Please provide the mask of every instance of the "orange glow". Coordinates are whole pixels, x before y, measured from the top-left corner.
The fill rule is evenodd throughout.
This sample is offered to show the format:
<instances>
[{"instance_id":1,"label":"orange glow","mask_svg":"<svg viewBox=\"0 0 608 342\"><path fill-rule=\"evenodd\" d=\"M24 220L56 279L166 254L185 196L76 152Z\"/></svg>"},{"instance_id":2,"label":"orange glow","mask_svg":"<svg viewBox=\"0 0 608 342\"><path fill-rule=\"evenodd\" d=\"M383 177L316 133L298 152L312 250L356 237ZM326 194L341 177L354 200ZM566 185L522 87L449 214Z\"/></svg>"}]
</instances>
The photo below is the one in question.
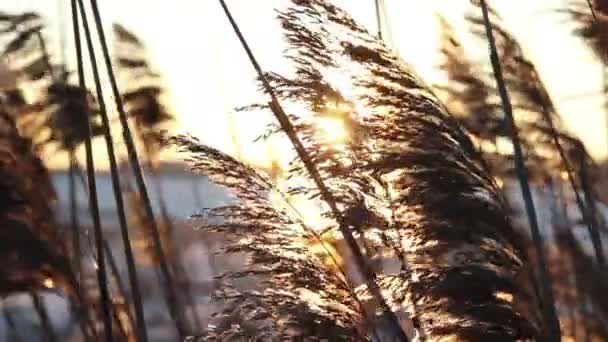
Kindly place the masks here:
<instances>
[{"instance_id":1,"label":"orange glow","mask_svg":"<svg viewBox=\"0 0 608 342\"><path fill-rule=\"evenodd\" d=\"M53 279L49 278L46 278L43 283L44 287L51 289L55 287L55 283Z\"/></svg>"},{"instance_id":2,"label":"orange glow","mask_svg":"<svg viewBox=\"0 0 608 342\"><path fill-rule=\"evenodd\" d=\"M177 6L167 6L164 2L106 0L101 6L108 29L112 21L122 23L140 36L147 46L152 60L162 73L171 98L169 106L177 113L176 131L180 133L192 133L211 145L234 155L238 149L232 137L237 136L245 161L259 163L264 160L265 148L250 143L271 119L267 116L235 114L235 127L231 128L224 114L233 108L255 102L259 99L254 79L255 75L218 5L213 2L201 1L184 2ZM606 155L605 125L596 123L605 121L601 93L601 74L581 41L572 35L570 29L547 1L512 0L495 4L508 25L520 39L539 68L539 72L551 92L568 128L581 135L591 153L598 158ZM452 1L432 0L424 2L386 0L383 19L389 43L427 83L440 83L446 77L437 68L440 56L436 11L442 13L463 37L466 48L472 48L472 39L466 39L467 26L463 18L470 5L468 1ZM252 45L258 47L263 68L287 74L290 68L283 58L284 45L279 24L274 19L274 8L283 4L280 0L256 1L234 0L233 10ZM335 0L336 5L343 7L364 25L375 32L377 26L373 2ZM4 10L11 12L33 9L47 14L50 26L58 26L55 1L8 1ZM323 76L348 99L353 100L352 82L348 74L353 66L342 63L348 70L327 69ZM176 37L188 37L191 32L199 32L198 44L185 44ZM49 158L50 167L66 168L65 158ZM156 19L159 15L166 19L171 30L158 30ZM49 30L52 48L59 43L54 30ZM598 95L587 98L577 98L576 94L597 91ZM471 53L486 58L488 53L484 48ZM106 150L96 139L95 146L103 156ZM69 6L63 5L61 11L64 17L69 17ZM99 168L107 168L106 158L99 158ZM589 113L583 121L575 114L581 112ZM169 161L176 156L168 151L164 156ZM69 64L74 67L73 55L68 52ZM561 39L546 39L548 32ZM558 58L546 51L561 51ZM143 8L146 15L132 16ZM576 65L576 68L563 68L563 65ZM414 41L411 36L406 32L416 32ZM580 84L588 85L588 89L580 89ZM79 159L84 160L83 153L79 150ZM177 50L180 62L175 63ZM549 13L541 17L536 13Z\"/></svg>"},{"instance_id":3,"label":"orange glow","mask_svg":"<svg viewBox=\"0 0 608 342\"><path fill-rule=\"evenodd\" d=\"M322 139L326 142L331 144L336 143L342 143L346 141L348 137L348 133L343 123L339 118L329 117L324 117L316 120L316 124L320 130Z\"/></svg>"},{"instance_id":4,"label":"orange glow","mask_svg":"<svg viewBox=\"0 0 608 342\"><path fill-rule=\"evenodd\" d=\"M495 293L495 297L497 298L508 302L512 302L513 300L513 296L512 294L500 291L499 291Z\"/></svg>"}]
</instances>

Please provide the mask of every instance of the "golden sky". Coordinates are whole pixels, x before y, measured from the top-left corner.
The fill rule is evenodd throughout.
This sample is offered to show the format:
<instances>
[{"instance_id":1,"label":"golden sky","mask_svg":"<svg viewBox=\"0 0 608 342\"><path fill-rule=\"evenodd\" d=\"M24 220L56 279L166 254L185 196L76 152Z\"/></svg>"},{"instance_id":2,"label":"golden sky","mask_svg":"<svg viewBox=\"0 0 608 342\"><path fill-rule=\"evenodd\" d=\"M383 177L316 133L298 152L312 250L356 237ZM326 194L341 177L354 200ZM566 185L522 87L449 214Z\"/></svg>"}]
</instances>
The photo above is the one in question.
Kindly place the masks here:
<instances>
[{"instance_id":1,"label":"golden sky","mask_svg":"<svg viewBox=\"0 0 608 342\"><path fill-rule=\"evenodd\" d=\"M139 35L147 45L154 63L163 74L171 96L171 103L179 117L177 131L192 133L208 143L230 153L235 153L236 149L231 138L230 120L239 137L241 152L250 160L259 161L266 158L269 147L250 143L272 118L259 113L238 113L226 116L234 107L250 104L258 99L252 69L216 0L104 0L100 2L102 14L109 25L111 21L119 22ZM519 38L527 53L536 64L568 127L582 138L596 158L604 157L608 151L605 113L602 109L601 84L601 68L582 42L572 36L568 18L555 11L565 6L566 0L510 0L494 2L505 20L507 27ZM442 76L436 69L439 63L437 23L435 14L439 12L465 33L464 14L469 7L469 0L384 0L388 16L386 21L390 34L389 42L400 54L429 83L441 82ZM265 70L288 71L280 56L284 47L279 26L273 19L273 9L283 4L286 0L227 0L228 4ZM57 5L66 1L38 0L7 0L6 10L34 8L51 17L54 32L61 32L56 18L66 17L70 10ZM334 0L374 32L376 23L373 0ZM474 58L482 58L487 49L478 48L471 53ZM71 52L70 36L65 50Z\"/></svg>"}]
</instances>

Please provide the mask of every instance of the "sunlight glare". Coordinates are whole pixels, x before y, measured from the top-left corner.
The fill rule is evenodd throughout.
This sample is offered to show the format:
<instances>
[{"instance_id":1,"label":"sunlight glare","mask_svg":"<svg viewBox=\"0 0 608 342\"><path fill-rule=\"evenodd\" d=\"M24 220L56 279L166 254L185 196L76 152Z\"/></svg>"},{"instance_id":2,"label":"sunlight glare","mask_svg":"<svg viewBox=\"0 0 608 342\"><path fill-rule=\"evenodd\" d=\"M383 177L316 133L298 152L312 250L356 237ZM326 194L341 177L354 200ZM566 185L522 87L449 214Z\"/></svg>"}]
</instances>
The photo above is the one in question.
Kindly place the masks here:
<instances>
[{"instance_id":1,"label":"sunlight glare","mask_svg":"<svg viewBox=\"0 0 608 342\"><path fill-rule=\"evenodd\" d=\"M322 118L317 118L316 124L320 131L322 137L326 142L331 143L342 143L346 141L348 137L348 133L344 124L339 118L331 117L326 117Z\"/></svg>"},{"instance_id":2,"label":"sunlight glare","mask_svg":"<svg viewBox=\"0 0 608 342\"><path fill-rule=\"evenodd\" d=\"M496 293L495 291L495 297L498 299L503 300L508 302L512 302L513 300L513 295L509 293L501 291L497 291Z\"/></svg>"},{"instance_id":3,"label":"sunlight glare","mask_svg":"<svg viewBox=\"0 0 608 342\"><path fill-rule=\"evenodd\" d=\"M55 287L55 283L53 279L51 278L46 278L43 283L44 287L51 289Z\"/></svg>"}]
</instances>

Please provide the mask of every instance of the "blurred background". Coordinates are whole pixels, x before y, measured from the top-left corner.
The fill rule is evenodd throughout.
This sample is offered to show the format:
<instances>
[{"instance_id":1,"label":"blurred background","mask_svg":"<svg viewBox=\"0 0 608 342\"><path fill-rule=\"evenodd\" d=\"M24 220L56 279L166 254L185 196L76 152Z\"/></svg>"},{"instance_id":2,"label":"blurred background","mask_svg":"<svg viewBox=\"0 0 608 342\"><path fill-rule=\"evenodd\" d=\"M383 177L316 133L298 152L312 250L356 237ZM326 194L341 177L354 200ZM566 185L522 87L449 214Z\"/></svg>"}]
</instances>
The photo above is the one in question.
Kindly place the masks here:
<instances>
[{"instance_id":1,"label":"blurred background","mask_svg":"<svg viewBox=\"0 0 608 342\"><path fill-rule=\"evenodd\" d=\"M231 203L231 194L202 176L189 171L176 149L159 147L156 133L189 134L239 160L271 173L287 168L295 153L282 139L256 140L274 120L266 111L238 111L234 109L264 100L256 82L256 75L217 1L104 0L98 4L111 54L142 162L153 211L169 232L160 237L172 240L167 256L174 272L177 292L187 303L186 318L204 327L217 306L208 299L216 284L212 276L243 266L244 255L216 256L225 237L195 230L200 219L208 209ZM57 94L68 94L73 90L48 88L55 82L76 83L77 60L69 0L4 0L0 5L3 29L0 34L0 43L4 52L0 60L0 87L6 111L21 119L15 121L20 132L30 139L48 172L57 197L50 206L63 233L78 225L78 242L62 237L72 254L79 244L79 274L91 290L90 299L101 295L95 290L94 228L90 213L85 167L85 147L81 133L63 129L61 120L51 115L62 103ZM580 22L568 10L586 5L585 1L539 0L496 1L494 7L528 59L533 62L559 116L562 132L580 139L593 160L598 216L607 217L604 161L608 152L608 119L605 65L577 32ZM446 67L446 30L447 25L472 65L488 71L487 45L472 34L469 17L478 9L466 0L386 0L382 1L334 0L372 32L381 32L384 42L419 74L447 104L451 100L445 85L453 81ZM167 290L158 284L163 275L150 242L143 227L142 201L135 190L135 177L127 162L127 151L107 73L100 75L117 153L119 174L125 185L123 189L141 289L147 327L152 341L175 341L174 323L167 302ZM70 304L61 293L50 291L40 296L50 319L46 328L30 293L13 294L1 300L4 319L0 319L0 341L42 341L50 338L45 330L50 328L58 341L80 341L84 339ZM279 0L229 0L229 6L264 69L287 74L293 72L282 56L286 47L275 10L285 3ZM116 266L116 288L129 277L106 149L101 129L92 141L101 220L109 251ZM533 186L542 233L551 241L553 233L555 197L541 180ZM518 214L524 211L515 178L508 172L497 179ZM588 257L593 256L593 244L585 229L571 229ZM92 66L83 63L91 98L95 96ZM498 153L510 154L510 143L497 138L492 148ZM31 29L38 36L15 45L16 36ZM571 205L572 224L582 226L582 215ZM103 64L98 35L92 32L98 63ZM336 135L347 128L340 124L328 128ZM557 181L565 184L569 177L560 170ZM570 191L565 197L573 204L575 195ZM91 8L86 6L91 26L93 19ZM27 13L33 14L32 18L14 18ZM121 295L131 297L126 285ZM85 47L84 61L91 57ZM570 338L579 341L575 330ZM607 239L605 229L600 239Z\"/></svg>"}]
</instances>

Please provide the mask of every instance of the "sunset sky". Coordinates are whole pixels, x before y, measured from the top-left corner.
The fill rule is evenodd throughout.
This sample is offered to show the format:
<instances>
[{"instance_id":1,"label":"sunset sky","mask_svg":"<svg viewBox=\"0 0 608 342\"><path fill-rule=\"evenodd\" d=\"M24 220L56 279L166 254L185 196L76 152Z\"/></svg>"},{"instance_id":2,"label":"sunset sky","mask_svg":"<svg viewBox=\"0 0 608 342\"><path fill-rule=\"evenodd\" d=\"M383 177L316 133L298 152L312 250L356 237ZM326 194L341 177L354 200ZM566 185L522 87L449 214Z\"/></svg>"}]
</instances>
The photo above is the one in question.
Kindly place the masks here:
<instances>
[{"instance_id":1,"label":"sunset sky","mask_svg":"<svg viewBox=\"0 0 608 342\"><path fill-rule=\"evenodd\" d=\"M272 118L256 113L227 114L235 107L250 104L258 99L252 69L216 0L104 0L100 2L102 14L108 25L113 21L119 22L140 36L148 46L152 60L165 77L166 86L170 91L172 107L179 117L176 131L192 133L211 145L234 154L236 150L231 138L229 121L232 116L243 154L250 160L260 162L267 157L268 147L250 143ZM604 157L608 151L605 113L602 109L601 84L601 68L584 44L571 34L572 27L566 16L556 12L566 4L565 0L511 0L495 2L508 27L520 40L529 56L536 64L568 127L582 138L596 158ZM443 75L436 70L440 61L438 51L437 12L441 13L465 34L464 12L471 9L468 0L385 0L389 42L400 54L429 83L441 82ZM280 56L284 47L277 22L273 20L273 9L287 1L275 0L227 0L228 4L265 70L282 71L288 70ZM2 9L11 11L35 9L47 16L51 24L51 35L62 31L58 18L68 18L67 1L35 0L3 1ZM355 17L376 33L376 23L373 0L335 0ZM471 51L474 59L486 58L487 50L479 46ZM73 54L71 36L67 33L65 49L70 59ZM471 41L470 37L462 36L464 41ZM60 48L59 39L55 39L56 46Z\"/></svg>"}]
</instances>

